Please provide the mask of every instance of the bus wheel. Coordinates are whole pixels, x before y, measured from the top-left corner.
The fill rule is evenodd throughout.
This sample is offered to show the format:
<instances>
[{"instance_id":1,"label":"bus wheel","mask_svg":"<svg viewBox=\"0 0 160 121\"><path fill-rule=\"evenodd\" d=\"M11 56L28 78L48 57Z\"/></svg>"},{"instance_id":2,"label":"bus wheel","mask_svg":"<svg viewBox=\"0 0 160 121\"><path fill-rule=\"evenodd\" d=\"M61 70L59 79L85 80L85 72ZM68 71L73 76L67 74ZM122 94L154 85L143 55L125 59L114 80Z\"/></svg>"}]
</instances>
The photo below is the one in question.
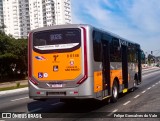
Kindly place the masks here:
<instances>
[{"instance_id":1,"label":"bus wheel","mask_svg":"<svg viewBox=\"0 0 160 121\"><path fill-rule=\"evenodd\" d=\"M112 89L112 93L111 102L115 103L116 101L117 103L119 91L118 90L118 85L117 81L114 81L114 83Z\"/></svg>"}]
</instances>

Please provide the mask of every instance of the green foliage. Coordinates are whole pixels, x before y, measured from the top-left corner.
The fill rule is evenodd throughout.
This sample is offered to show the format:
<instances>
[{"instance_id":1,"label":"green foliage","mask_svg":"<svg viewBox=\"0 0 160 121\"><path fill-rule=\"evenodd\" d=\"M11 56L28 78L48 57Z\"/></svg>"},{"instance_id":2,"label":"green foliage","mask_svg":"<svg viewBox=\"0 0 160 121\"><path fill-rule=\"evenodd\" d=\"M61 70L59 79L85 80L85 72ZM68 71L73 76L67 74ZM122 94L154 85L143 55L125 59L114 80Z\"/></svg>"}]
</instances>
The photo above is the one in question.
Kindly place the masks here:
<instances>
[{"instance_id":1,"label":"green foliage","mask_svg":"<svg viewBox=\"0 0 160 121\"><path fill-rule=\"evenodd\" d=\"M0 80L9 79L20 78L18 79L25 77L27 72L27 40L25 39L14 39L13 37L5 35L3 32L0 32Z\"/></svg>"},{"instance_id":2,"label":"green foliage","mask_svg":"<svg viewBox=\"0 0 160 121\"><path fill-rule=\"evenodd\" d=\"M19 88L20 86L20 82L16 82L16 87Z\"/></svg>"}]
</instances>

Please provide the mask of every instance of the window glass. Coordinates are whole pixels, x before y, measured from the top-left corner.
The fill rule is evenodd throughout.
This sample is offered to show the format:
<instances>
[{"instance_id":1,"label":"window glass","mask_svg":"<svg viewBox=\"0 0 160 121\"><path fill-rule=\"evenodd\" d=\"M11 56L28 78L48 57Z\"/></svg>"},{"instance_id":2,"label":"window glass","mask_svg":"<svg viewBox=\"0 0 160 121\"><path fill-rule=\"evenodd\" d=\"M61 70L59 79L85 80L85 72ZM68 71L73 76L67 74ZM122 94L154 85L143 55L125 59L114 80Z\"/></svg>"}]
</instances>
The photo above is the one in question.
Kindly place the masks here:
<instances>
[{"instance_id":1,"label":"window glass","mask_svg":"<svg viewBox=\"0 0 160 121\"><path fill-rule=\"evenodd\" d=\"M98 62L102 61L102 56L101 51L102 53L101 44L101 33L96 31L93 31L93 50L94 56L94 60Z\"/></svg>"},{"instance_id":2,"label":"window glass","mask_svg":"<svg viewBox=\"0 0 160 121\"><path fill-rule=\"evenodd\" d=\"M49 30L37 32L33 33L33 48L36 52L36 50L43 51L49 51L51 52L60 50L64 50L64 51L68 49L73 49L71 48L78 49L81 45L81 34L80 29L59 29L55 30Z\"/></svg>"},{"instance_id":3,"label":"window glass","mask_svg":"<svg viewBox=\"0 0 160 121\"><path fill-rule=\"evenodd\" d=\"M121 60L121 50L119 42L119 39L115 38L112 38L112 40L110 44L110 61L113 62L120 62Z\"/></svg>"},{"instance_id":4,"label":"window glass","mask_svg":"<svg viewBox=\"0 0 160 121\"><path fill-rule=\"evenodd\" d=\"M138 54L137 54L135 45L131 43L129 43L128 48L128 62L137 62L137 60Z\"/></svg>"}]
</instances>

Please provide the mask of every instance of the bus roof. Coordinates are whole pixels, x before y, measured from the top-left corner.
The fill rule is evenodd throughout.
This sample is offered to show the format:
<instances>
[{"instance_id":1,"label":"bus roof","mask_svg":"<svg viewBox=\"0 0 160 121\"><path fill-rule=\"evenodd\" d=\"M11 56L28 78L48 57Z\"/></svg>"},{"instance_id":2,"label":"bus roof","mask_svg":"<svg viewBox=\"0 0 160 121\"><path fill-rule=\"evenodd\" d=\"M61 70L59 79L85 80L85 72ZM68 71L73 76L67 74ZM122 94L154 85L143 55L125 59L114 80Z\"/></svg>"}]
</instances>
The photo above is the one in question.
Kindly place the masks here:
<instances>
[{"instance_id":1,"label":"bus roof","mask_svg":"<svg viewBox=\"0 0 160 121\"><path fill-rule=\"evenodd\" d=\"M85 27L83 26L87 27L97 30L112 36L119 39L132 43L141 46L139 44L132 41L126 39L118 35L106 30L98 28L88 24L64 24L62 25L56 25L43 27L32 30L29 32L35 32L48 30L55 29L68 28L72 28Z\"/></svg>"}]
</instances>

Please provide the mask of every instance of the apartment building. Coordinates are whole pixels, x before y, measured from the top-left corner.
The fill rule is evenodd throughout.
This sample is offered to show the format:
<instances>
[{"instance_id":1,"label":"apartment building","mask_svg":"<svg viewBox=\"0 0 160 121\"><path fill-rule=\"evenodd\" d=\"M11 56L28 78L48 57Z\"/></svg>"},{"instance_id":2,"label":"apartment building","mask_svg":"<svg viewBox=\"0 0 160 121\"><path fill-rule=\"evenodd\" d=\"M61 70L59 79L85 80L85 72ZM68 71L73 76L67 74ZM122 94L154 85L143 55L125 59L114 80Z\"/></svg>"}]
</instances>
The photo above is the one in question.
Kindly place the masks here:
<instances>
[{"instance_id":1,"label":"apartment building","mask_svg":"<svg viewBox=\"0 0 160 121\"><path fill-rule=\"evenodd\" d=\"M29 11L29 7L28 0L3 0L3 10L4 20L4 24L6 27L4 30L6 34L11 35L15 38L26 38L28 34L28 33L30 30L30 22Z\"/></svg>"},{"instance_id":2,"label":"apartment building","mask_svg":"<svg viewBox=\"0 0 160 121\"><path fill-rule=\"evenodd\" d=\"M58 24L68 24L72 23L71 16L71 0L55 0L55 19L56 19L55 23Z\"/></svg>"},{"instance_id":3,"label":"apartment building","mask_svg":"<svg viewBox=\"0 0 160 121\"><path fill-rule=\"evenodd\" d=\"M52 0L30 0L29 3L30 20L30 24L31 30L37 28L46 26L50 26L55 24L55 20L54 5L54 1Z\"/></svg>"},{"instance_id":4,"label":"apartment building","mask_svg":"<svg viewBox=\"0 0 160 121\"><path fill-rule=\"evenodd\" d=\"M30 15L30 20L31 30L37 28L47 26L57 25L62 24L70 24L72 22L71 19L71 0L29 0L29 4L30 8L29 7Z\"/></svg>"},{"instance_id":5,"label":"apartment building","mask_svg":"<svg viewBox=\"0 0 160 121\"><path fill-rule=\"evenodd\" d=\"M2 9L1 6L1 0L0 3L0 10L2 10L4 20L4 24L6 27L4 30L6 34L11 35L15 38L26 38L30 30L35 29L40 27L56 25L61 24L69 24L72 22L71 19L71 0L3 0ZM1 12L0 14L1 16Z\"/></svg>"},{"instance_id":6,"label":"apartment building","mask_svg":"<svg viewBox=\"0 0 160 121\"><path fill-rule=\"evenodd\" d=\"M2 2L4 1L0 0L0 31L4 31L4 26L5 28L4 24L3 15L3 3Z\"/></svg>"}]
</instances>

